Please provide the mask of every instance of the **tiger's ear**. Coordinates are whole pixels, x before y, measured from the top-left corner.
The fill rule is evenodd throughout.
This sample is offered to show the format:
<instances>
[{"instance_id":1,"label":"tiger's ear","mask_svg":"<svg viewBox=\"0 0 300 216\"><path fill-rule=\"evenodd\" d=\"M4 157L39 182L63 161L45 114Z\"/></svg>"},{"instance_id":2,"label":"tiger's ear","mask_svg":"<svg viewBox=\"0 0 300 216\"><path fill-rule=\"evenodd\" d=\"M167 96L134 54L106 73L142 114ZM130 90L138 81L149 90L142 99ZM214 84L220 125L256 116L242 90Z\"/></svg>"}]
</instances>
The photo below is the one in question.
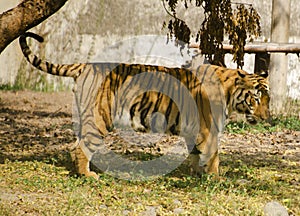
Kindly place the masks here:
<instances>
[{"instance_id":1,"label":"tiger's ear","mask_svg":"<svg viewBox=\"0 0 300 216\"><path fill-rule=\"evenodd\" d=\"M238 69L238 74L241 78L245 78L246 75L244 74L239 70Z\"/></svg>"},{"instance_id":2,"label":"tiger's ear","mask_svg":"<svg viewBox=\"0 0 300 216\"><path fill-rule=\"evenodd\" d=\"M264 77L262 78L267 78L269 74L268 71L261 71L259 74L259 76Z\"/></svg>"}]
</instances>

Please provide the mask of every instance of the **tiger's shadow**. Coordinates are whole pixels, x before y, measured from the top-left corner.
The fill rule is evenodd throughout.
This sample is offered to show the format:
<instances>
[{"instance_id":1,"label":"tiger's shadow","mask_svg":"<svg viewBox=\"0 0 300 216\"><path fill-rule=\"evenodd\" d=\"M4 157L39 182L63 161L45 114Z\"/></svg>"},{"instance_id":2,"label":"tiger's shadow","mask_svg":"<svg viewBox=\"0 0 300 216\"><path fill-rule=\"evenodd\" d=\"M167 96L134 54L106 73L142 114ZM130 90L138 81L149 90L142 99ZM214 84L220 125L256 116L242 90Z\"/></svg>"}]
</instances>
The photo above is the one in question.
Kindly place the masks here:
<instances>
[{"instance_id":1,"label":"tiger's shadow","mask_svg":"<svg viewBox=\"0 0 300 216\"><path fill-rule=\"evenodd\" d=\"M6 160L13 161L40 161L57 165L58 166L67 167L68 170L74 171L69 151L69 147L74 143L76 139L72 129L71 114L60 111L55 112L39 111L29 111L26 109L16 109L0 104L0 163L3 164Z\"/></svg>"},{"instance_id":2,"label":"tiger's shadow","mask_svg":"<svg viewBox=\"0 0 300 216\"><path fill-rule=\"evenodd\" d=\"M60 112L52 113L54 112L36 111L31 112L2 107L0 107L0 163L3 164L6 160L15 161L39 161L63 167L70 171L71 175L75 174L75 168L71 158L69 149L76 140L72 127L71 117L69 113ZM221 161L220 167L221 171L221 176L228 177L247 176L249 169L269 166L279 170L282 169L297 169L286 163L281 163L280 155L264 154L253 154L249 156L247 153L238 153L224 154L220 153ZM149 161L163 155L146 151L137 150L132 152L125 151L119 155L129 158L131 160L140 160ZM190 171L186 165L187 164L183 164L172 171L169 175L180 177L190 175ZM102 172L94 164L93 170L99 173ZM59 122L49 122L49 119L59 119Z\"/></svg>"}]
</instances>

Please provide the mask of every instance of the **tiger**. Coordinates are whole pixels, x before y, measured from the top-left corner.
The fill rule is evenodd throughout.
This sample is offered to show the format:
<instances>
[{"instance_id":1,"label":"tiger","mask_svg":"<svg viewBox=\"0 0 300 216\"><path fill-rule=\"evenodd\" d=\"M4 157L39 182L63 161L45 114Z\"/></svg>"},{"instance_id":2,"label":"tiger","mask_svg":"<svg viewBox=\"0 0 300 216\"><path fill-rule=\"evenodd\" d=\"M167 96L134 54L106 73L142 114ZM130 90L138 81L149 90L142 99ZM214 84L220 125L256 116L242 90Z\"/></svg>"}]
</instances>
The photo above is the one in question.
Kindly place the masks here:
<instances>
[{"instance_id":1,"label":"tiger","mask_svg":"<svg viewBox=\"0 0 300 216\"><path fill-rule=\"evenodd\" d=\"M95 152L104 150L102 139L118 125L122 123L130 126L133 130L148 133L164 133L184 137L189 153L188 159L192 172L219 175L219 135L224 129L225 120L234 112L243 113L250 124L255 124L259 121L264 121L270 119L269 104L269 97L268 71L257 74L251 74L241 69L232 69L214 65L204 64L195 69L180 67L169 67L154 65L103 62L95 63L54 64L40 58L33 54L27 43L27 37L43 42L43 38L35 33L27 32L19 37L19 43L25 58L36 68L49 74L73 78L75 83L73 91L77 106L76 110L79 123L77 127L77 137L72 154L77 174L98 179L98 174L90 169L90 163ZM158 119L156 113L162 114L163 120Z\"/></svg>"}]
</instances>

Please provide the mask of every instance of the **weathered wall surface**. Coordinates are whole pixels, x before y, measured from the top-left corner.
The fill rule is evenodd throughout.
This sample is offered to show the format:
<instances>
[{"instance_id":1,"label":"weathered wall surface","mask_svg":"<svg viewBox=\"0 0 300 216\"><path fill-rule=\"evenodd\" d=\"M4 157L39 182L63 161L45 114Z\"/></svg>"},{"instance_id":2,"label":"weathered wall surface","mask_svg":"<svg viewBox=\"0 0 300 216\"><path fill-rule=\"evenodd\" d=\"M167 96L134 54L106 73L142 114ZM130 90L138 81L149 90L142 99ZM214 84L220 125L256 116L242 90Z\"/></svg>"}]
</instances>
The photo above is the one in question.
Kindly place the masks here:
<instances>
[{"instance_id":1,"label":"weathered wall surface","mask_svg":"<svg viewBox=\"0 0 300 216\"><path fill-rule=\"evenodd\" d=\"M149 35L166 35L166 30L162 30L162 23L168 18L163 8L160 0L150 0L146 1L136 0L126 1L128 0L86 0L84 1L69 1L60 11L32 30L33 31L40 34L45 37L45 43L41 44L31 41L30 45L36 54L52 62L59 63L64 63L102 61L109 60L105 55L104 47L110 46L118 41L123 41L123 43L134 36ZM63 89L67 86L72 86L72 80L65 78L58 78L40 73L33 69L22 57L18 43L15 40L0 56L0 84L13 84L24 85L30 87L34 86L38 89ZM252 3L261 15L262 37L269 41L271 24L271 8L272 0L266 0L260 1L252 0L248 0L244 3ZM300 98L300 80L299 69L300 65L299 61L295 55L289 55L289 76L288 81L289 89L289 95L295 98ZM115 59L134 58L138 55L147 55L144 53L140 54L139 50L149 50L151 45L158 44L162 47L160 50L173 49L165 45L164 37L159 37L159 42L152 39L144 43L138 43L140 47L134 46L134 49L124 50L127 46L121 46L120 50L116 51L117 55ZM292 0L291 27L291 42L299 42L300 30L298 27L300 23L300 5L298 0ZM202 22L202 13L192 8L187 11L183 10L179 12L179 16L186 20L195 32ZM187 60L192 58L192 53L190 56L178 57L178 53L175 48L174 51L167 53L167 57L176 59L176 64L181 65ZM11 0L9 1L0 1L0 12L17 5L18 0ZM249 71L253 71L253 54L246 57L246 64L245 69ZM169 65L167 60L161 62L152 59L149 63L164 64ZM230 57L227 57L227 64L235 68L235 64L230 64ZM133 61L149 62L149 59L136 59ZM126 53L123 57L119 53ZM167 58L164 54L160 57ZM142 40L146 39L142 36Z\"/></svg>"}]
</instances>

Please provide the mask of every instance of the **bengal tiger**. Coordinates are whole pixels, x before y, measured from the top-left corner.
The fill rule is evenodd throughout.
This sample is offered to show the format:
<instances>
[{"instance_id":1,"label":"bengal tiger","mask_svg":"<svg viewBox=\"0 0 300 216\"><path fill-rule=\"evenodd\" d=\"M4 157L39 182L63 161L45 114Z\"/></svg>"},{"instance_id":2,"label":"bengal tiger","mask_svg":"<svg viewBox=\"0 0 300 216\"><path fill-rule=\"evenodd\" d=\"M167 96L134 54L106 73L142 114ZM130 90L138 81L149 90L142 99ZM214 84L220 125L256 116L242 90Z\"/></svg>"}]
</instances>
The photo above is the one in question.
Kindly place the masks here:
<instances>
[{"instance_id":1,"label":"bengal tiger","mask_svg":"<svg viewBox=\"0 0 300 216\"><path fill-rule=\"evenodd\" d=\"M77 105L77 118L79 122L73 158L75 162L77 172L82 175L98 178L97 174L90 170L90 162L95 152L105 150L100 140L115 128L119 121L130 126L136 131L165 133L173 135L179 135L185 139L190 154L188 158L192 171L219 175L218 135L223 129L225 119L234 111L245 115L248 122L254 125L257 121L269 119L269 87L267 79L269 73L255 74L250 74L240 69L232 69L211 65L201 65L197 69L179 68L172 68L160 66L137 64L113 63L91 63L65 64L54 64L41 59L33 54L27 44L26 38L31 37L42 43L44 38L31 32L27 32L19 38L20 46L25 57L32 65L40 70L53 75L71 77L75 80L74 94ZM153 119L155 113L163 114L163 121Z\"/></svg>"}]
</instances>

